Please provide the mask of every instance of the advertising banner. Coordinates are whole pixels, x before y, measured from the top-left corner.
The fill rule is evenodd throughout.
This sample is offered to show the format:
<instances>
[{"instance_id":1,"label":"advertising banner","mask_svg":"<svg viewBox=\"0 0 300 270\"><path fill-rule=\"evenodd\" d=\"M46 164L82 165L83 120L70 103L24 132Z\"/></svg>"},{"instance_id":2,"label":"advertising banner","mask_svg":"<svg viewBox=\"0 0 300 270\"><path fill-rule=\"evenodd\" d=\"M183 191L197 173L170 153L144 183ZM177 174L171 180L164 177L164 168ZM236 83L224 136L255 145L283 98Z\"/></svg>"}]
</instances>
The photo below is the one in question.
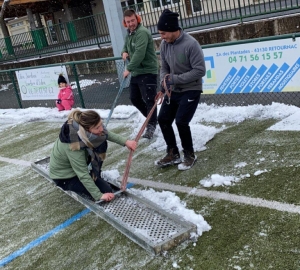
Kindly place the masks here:
<instances>
[{"instance_id":1,"label":"advertising banner","mask_svg":"<svg viewBox=\"0 0 300 270\"><path fill-rule=\"evenodd\" d=\"M57 99L58 94L59 90L57 81L59 74L63 74L68 82L67 72L65 66L56 66L58 67L53 67L33 69L16 71L16 75L20 89L21 96L22 100L44 100Z\"/></svg>"},{"instance_id":2,"label":"advertising banner","mask_svg":"<svg viewBox=\"0 0 300 270\"><path fill-rule=\"evenodd\" d=\"M283 92L300 91L300 77L299 73L300 65L299 39L284 39L277 40L236 45L204 49L204 53L207 72L205 78L203 78L203 94L221 94L244 93L256 93Z\"/></svg>"}]
</instances>

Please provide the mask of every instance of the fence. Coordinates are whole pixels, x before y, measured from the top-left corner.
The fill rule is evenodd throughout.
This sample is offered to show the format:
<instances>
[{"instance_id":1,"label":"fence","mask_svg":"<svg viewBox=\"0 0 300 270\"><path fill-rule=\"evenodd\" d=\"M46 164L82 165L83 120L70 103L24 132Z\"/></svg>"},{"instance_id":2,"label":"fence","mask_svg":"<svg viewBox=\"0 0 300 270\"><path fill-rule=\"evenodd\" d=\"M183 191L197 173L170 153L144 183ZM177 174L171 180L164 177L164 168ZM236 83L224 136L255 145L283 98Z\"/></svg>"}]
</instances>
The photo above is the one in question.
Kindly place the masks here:
<instances>
[{"instance_id":1,"label":"fence","mask_svg":"<svg viewBox=\"0 0 300 270\"><path fill-rule=\"evenodd\" d=\"M263 0L192 0L188 1L170 0L168 5L162 5L160 0L153 0L122 8L133 8L142 16L143 24L150 30L153 35L157 34L157 21L164 8L168 8L179 13L181 26L186 29L230 21L237 20L242 23L245 18L254 17L261 15L271 14L291 10L298 12L300 0L287 0L283 1ZM77 48L93 46L100 46L111 42L108 29L105 13L100 13L95 15L71 21L66 23L62 23L20 34L0 39L0 62L22 59L37 56L48 55L67 52L72 49Z\"/></svg>"},{"instance_id":2,"label":"fence","mask_svg":"<svg viewBox=\"0 0 300 270\"><path fill-rule=\"evenodd\" d=\"M73 62L69 63L64 63L75 97L75 103L74 107L110 109L119 91L122 80L122 75L124 68L124 62L118 57L107 58ZM280 92L263 92L253 93L249 93L219 94L203 94L200 102L204 102L208 104L229 105L237 106L238 105L261 104L269 104L276 102L300 106L300 91ZM22 70L31 70L28 68L22 68L3 71L0 71L0 84L2 87L0 90L0 109L13 108L40 107L55 107L55 100L21 100L21 87L18 83L17 78L17 73ZM203 46L203 49L215 48L222 46L223 51L226 46L230 46L243 44L243 47L255 42L274 41L276 42L290 40L294 41L294 44L298 44L296 39L300 37L300 34L289 34L289 35L270 37L219 44L215 44ZM117 104L130 105L129 94L129 90L127 86L123 91ZM50 65L31 68L44 68L58 66L62 64L53 64ZM293 55L293 59L298 59L297 64L298 68L300 59L299 55ZM38 88L34 91L43 91L43 88Z\"/></svg>"},{"instance_id":3,"label":"fence","mask_svg":"<svg viewBox=\"0 0 300 270\"><path fill-rule=\"evenodd\" d=\"M124 62L119 59L121 58L106 58L102 59L97 59L93 60L72 62L63 64L66 68L69 82L72 87L75 99L74 107L78 106L84 108L101 108L108 109L113 102L120 88L119 77L120 79L124 69ZM2 87L0 90L0 108L13 108L44 107L55 107L55 100L22 100L21 97L22 86L18 84L17 73L23 70L31 70L28 68L21 69L17 69L4 71L0 71L0 84ZM119 101L122 104L130 104L128 97L128 89L121 94ZM31 69L40 68L61 67L61 64L52 64L52 65L33 67ZM37 93L45 91L44 87L35 87L33 91ZM57 83L58 75L57 75L53 84L58 87ZM32 83L34 86L34 82L32 79Z\"/></svg>"}]
</instances>

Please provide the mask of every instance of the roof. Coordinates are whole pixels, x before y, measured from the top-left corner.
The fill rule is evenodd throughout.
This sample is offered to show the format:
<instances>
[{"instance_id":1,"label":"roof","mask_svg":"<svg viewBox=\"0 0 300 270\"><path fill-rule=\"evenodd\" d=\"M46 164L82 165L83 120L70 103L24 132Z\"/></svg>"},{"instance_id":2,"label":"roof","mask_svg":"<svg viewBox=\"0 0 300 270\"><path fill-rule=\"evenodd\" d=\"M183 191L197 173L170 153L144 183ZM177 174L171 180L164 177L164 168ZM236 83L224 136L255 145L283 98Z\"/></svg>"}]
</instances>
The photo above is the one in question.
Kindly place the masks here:
<instances>
[{"instance_id":1,"label":"roof","mask_svg":"<svg viewBox=\"0 0 300 270\"><path fill-rule=\"evenodd\" d=\"M29 8L31 9L33 14L38 13L43 13L48 11L51 6L51 1L43 0L10 0L6 7L4 11L4 18L15 17L19 17L27 15L26 9ZM0 1L0 9L2 9L2 6L5 1L1 0Z\"/></svg>"},{"instance_id":2,"label":"roof","mask_svg":"<svg viewBox=\"0 0 300 270\"><path fill-rule=\"evenodd\" d=\"M10 6L14 5L18 5L32 3L39 2L48 1L46 0L10 0L9 3ZM4 1L0 1L0 2L1 7Z\"/></svg>"}]
</instances>

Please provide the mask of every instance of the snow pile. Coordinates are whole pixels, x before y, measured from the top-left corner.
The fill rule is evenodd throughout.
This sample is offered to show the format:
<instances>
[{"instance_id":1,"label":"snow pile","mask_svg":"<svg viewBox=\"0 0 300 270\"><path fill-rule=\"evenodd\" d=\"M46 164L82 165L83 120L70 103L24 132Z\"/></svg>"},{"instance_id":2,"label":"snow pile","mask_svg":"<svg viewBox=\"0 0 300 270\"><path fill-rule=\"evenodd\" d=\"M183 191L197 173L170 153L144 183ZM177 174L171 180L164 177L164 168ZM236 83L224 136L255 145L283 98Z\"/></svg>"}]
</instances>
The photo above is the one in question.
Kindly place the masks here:
<instances>
[{"instance_id":1,"label":"snow pile","mask_svg":"<svg viewBox=\"0 0 300 270\"><path fill-rule=\"evenodd\" d=\"M151 201L157 205L161 208L168 212L176 215L182 218L186 221L193 223L197 226L197 235L192 237L201 236L203 232L208 231L212 228L204 219L202 215L196 214L194 210L188 209L186 207L186 203L180 200L180 199L175 193L168 191L164 191L158 192L152 189L147 190L143 190L131 189L132 193L138 196L143 197Z\"/></svg>"}]
</instances>

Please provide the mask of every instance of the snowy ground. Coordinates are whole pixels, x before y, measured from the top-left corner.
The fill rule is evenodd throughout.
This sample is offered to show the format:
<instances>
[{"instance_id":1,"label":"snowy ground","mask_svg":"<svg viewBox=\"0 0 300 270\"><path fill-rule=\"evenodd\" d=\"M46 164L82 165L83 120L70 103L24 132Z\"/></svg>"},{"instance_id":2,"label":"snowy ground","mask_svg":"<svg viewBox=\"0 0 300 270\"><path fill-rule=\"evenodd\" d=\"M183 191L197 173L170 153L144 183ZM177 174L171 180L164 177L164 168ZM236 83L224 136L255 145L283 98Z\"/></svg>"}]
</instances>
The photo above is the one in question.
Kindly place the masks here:
<instances>
[{"instance_id":1,"label":"snowy ground","mask_svg":"<svg viewBox=\"0 0 300 270\"><path fill-rule=\"evenodd\" d=\"M239 107L222 107L200 104L191 123L195 151L198 156L198 162L190 171L180 172L175 168L159 169L155 168L155 160L164 155L165 146L161 131L157 129L155 139L149 143L143 139L134 155L129 180L138 185L132 189L136 194L151 200L160 207L193 223L197 226L198 241L183 244L159 258L153 258L128 239L120 235L109 225L92 214L82 218L42 244L5 263L7 269L168 269L176 268L187 269L263 269L267 266L275 269L283 263L279 258L268 258L262 263L255 252L272 253L262 240L274 241L271 237L276 229L282 230L281 220L285 219L291 226L299 221L300 208L297 183L283 183L273 180L278 173L285 179L278 168L297 171L298 166L297 137L293 135L300 129L300 109L296 107L275 103L267 106L258 105ZM4 265L4 260L20 249L77 213L82 207L60 192L45 181L28 167L30 163L49 155L52 144L58 134L60 125L67 119L68 112L59 112L53 108L30 108L26 109L0 109L0 132L2 140L0 144L0 193L5 198L0 204L4 216L0 220L2 231L0 253L0 267ZM125 105L116 107L108 128L131 138L135 138L144 120L134 107ZM107 160L104 166L105 173L118 178L123 173L128 152L115 145L110 145ZM300 249L294 243L300 236L299 226L285 233L294 235L294 241L288 241L280 249L285 253L291 253L287 260L293 267L288 269L300 269ZM258 221L257 233L259 237L243 232L251 243L233 243L224 236L229 233L239 242L238 231L251 225L250 219ZM229 224L238 228L218 235L218 230L227 230L219 227L228 218ZM113 252L119 252L118 256L100 248L106 240ZM224 246L228 243L229 252L220 252L220 239ZM104 118L108 117L109 110L96 110ZM99 240L95 240L98 224L101 232ZM98 247L106 258L96 257ZM207 262L206 256L213 256L215 263ZM242 145L234 146L241 138L245 138ZM58 247L64 250L57 254L53 251ZM236 213L237 220L226 211ZM92 251L92 260L87 259ZM84 261L77 264L79 257ZM10 227L15 226L17 233ZM227 218L220 218L225 213ZM292 189L290 193L284 190ZM269 213L272 217L266 219ZM294 181L298 180L296 174ZM43 223L45 227L38 226Z\"/></svg>"}]
</instances>

